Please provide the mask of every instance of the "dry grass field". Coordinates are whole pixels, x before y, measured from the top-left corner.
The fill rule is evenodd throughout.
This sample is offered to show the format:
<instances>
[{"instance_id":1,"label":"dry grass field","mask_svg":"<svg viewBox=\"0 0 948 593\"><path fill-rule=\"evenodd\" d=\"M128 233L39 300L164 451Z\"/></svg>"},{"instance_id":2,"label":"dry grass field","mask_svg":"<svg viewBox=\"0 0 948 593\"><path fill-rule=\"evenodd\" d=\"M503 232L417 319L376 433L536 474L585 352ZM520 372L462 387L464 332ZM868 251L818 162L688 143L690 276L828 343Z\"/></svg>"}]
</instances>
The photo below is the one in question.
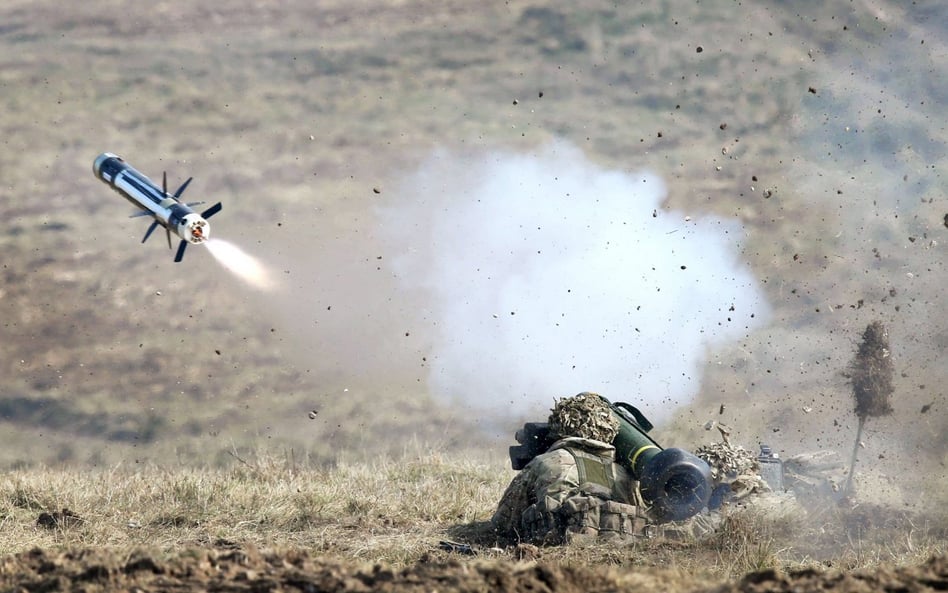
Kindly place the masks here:
<instances>
[{"instance_id":1,"label":"dry grass field","mask_svg":"<svg viewBox=\"0 0 948 593\"><path fill-rule=\"evenodd\" d=\"M886 590L938 590L947 582L945 515L926 515L878 505L832 506L802 514L733 511L717 534L703 539L659 537L544 548L499 543L487 523L508 476L496 471L496 462L418 453L396 459L316 470L303 468L284 458L241 458L232 470L170 469L152 466L98 470L13 471L0 490L4 531L0 580L6 590L62 590L85 587L95 590L308 590L432 590L635 590L678 591L719 590L723 586L756 591L825 590ZM444 546L445 542L467 544L467 548Z\"/></svg>"},{"instance_id":2,"label":"dry grass field","mask_svg":"<svg viewBox=\"0 0 948 593\"><path fill-rule=\"evenodd\" d=\"M318 590L922 590L944 588L948 449L945 282L948 11L939 0L739 3L731 0L632 2L533 0L476 3L399 0L131 4L110 0L76 3L12 0L0 7L0 408L0 568L3 590L113 589ZM879 319L888 329L895 371L892 415L868 421L859 449L856 506L813 512L797 523L742 516L711 540L560 549L497 548L484 522L511 477L505 450L520 423L543 414L554 398L587 389L638 405L657 422L657 440L692 449L712 439L702 426L718 420L747 448L765 442L785 456L812 450L852 451L857 422L845 369L867 324ZM93 159L103 151L115 152L156 181L165 170L172 187L193 175L187 198L225 204L212 231L260 260L274 281L271 291L248 287L197 246L177 265L159 236L139 245L146 224L90 172ZM66 508L82 520L43 527L38 516ZM438 549L441 539L472 544L474 557Z\"/></svg>"}]
</instances>

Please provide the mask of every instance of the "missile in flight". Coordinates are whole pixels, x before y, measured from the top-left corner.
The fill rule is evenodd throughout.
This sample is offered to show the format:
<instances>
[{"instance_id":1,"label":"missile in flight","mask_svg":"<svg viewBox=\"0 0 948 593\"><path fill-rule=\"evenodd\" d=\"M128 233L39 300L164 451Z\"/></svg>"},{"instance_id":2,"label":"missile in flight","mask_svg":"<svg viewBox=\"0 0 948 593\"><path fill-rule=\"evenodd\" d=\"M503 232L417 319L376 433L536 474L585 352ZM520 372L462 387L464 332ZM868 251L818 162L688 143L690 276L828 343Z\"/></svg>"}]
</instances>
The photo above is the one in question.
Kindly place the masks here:
<instances>
[{"instance_id":1,"label":"missile in flight","mask_svg":"<svg viewBox=\"0 0 948 593\"><path fill-rule=\"evenodd\" d=\"M142 211L132 215L132 217L150 216L154 219L142 239L143 244L159 225L165 228L169 247L173 249L171 235L173 231L181 239L174 260L180 263L188 244L199 244L208 240L210 231L207 219L220 211L223 205L219 202L199 214L191 208L204 202L183 203L179 199L193 178L188 178L172 195L167 192L167 174L163 173L162 185L160 188L147 177L128 164L120 157L111 153L103 153L96 158L93 165L94 174Z\"/></svg>"}]
</instances>

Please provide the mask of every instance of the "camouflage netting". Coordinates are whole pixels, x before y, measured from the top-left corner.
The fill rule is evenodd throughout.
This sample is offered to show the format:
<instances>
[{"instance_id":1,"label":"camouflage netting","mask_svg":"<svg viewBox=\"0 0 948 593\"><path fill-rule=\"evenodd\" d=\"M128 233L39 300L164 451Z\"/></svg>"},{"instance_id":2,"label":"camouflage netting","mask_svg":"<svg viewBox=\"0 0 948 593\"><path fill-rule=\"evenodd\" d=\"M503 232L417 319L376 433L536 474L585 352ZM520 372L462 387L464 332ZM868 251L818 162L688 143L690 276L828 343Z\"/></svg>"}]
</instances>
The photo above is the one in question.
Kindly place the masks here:
<instances>
[{"instance_id":1,"label":"camouflage netting","mask_svg":"<svg viewBox=\"0 0 948 593\"><path fill-rule=\"evenodd\" d=\"M555 403L548 421L552 437L558 439L568 437L581 437L611 443L618 431L619 424L608 405L600 396L594 393L584 392L572 397L562 399Z\"/></svg>"},{"instance_id":2,"label":"camouflage netting","mask_svg":"<svg viewBox=\"0 0 948 593\"><path fill-rule=\"evenodd\" d=\"M707 462L710 466L712 478L715 484L743 475L759 474L759 463L756 455L739 445L732 445L725 442L701 446L695 451L695 455Z\"/></svg>"},{"instance_id":3,"label":"camouflage netting","mask_svg":"<svg viewBox=\"0 0 948 593\"><path fill-rule=\"evenodd\" d=\"M733 500L741 499L751 494L771 491L770 487L760 473L760 464L755 454L738 445L733 445L726 441L703 446L696 450L695 454L710 465L713 484L716 486L724 484L728 485Z\"/></svg>"}]
</instances>

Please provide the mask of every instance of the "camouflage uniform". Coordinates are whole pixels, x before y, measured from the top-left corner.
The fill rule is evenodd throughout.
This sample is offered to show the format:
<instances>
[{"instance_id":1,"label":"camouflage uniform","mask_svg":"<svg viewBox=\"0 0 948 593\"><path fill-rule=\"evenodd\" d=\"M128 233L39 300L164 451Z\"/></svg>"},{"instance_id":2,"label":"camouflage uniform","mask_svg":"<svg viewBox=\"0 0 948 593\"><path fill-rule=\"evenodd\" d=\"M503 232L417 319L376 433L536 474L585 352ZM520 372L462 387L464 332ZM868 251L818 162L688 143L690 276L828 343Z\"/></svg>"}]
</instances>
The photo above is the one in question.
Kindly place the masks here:
<instances>
[{"instance_id":1,"label":"camouflage uniform","mask_svg":"<svg viewBox=\"0 0 948 593\"><path fill-rule=\"evenodd\" d=\"M633 504L634 484L627 471L615 461L615 448L607 442L614 438L618 424L604 404L609 416L603 415L599 396L584 393L558 403L550 419L551 430L559 439L544 453L530 461L507 488L491 521L500 536L511 540L551 544L568 542L579 536L614 535L632 535L643 531L645 523L644 512Z\"/></svg>"}]
</instances>

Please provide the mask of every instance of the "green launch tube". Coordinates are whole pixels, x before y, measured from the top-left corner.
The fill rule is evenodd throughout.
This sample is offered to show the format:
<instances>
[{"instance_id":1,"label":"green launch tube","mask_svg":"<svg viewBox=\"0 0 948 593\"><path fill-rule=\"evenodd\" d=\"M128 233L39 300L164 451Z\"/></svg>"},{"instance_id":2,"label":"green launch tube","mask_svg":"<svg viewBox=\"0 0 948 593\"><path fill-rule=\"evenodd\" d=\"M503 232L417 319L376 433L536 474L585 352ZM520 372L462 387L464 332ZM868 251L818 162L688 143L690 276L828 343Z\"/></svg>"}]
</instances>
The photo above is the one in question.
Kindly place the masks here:
<instances>
[{"instance_id":1,"label":"green launch tube","mask_svg":"<svg viewBox=\"0 0 948 593\"><path fill-rule=\"evenodd\" d=\"M616 450L616 462L626 468L639 483L640 491L645 502L650 505L650 511L658 520L673 521L686 519L694 515L707 506L711 493L710 467L701 459L689 452L676 448L664 449L647 434L654 427L638 409L624 402L613 403L603 397L619 422L619 430L612 443ZM525 424L516 434L516 439L521 445L511 446L509 452L513 469L522 469L531 459L547 450L553 443L547 423L534 422Z\"/></svg>"}]
</instances>

